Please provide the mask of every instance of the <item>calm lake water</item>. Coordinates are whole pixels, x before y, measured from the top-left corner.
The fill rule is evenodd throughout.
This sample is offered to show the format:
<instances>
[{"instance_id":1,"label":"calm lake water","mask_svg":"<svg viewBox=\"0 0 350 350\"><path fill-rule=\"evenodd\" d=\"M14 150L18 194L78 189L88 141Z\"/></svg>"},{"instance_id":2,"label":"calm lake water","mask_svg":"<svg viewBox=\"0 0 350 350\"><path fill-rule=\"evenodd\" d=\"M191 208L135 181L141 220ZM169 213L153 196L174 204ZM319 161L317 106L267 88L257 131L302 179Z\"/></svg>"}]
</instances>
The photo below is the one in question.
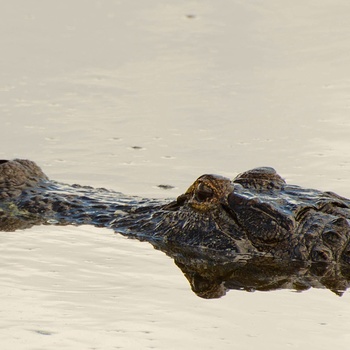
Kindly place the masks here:
<instances>
[{"instance_id":1,"label":"calm lake water","mask_svg":"<svg viewBox=\"0 0 350 350\"><path fill-rule=\"evenodd\" d=\"M19 0L0 4L0 63L1 159L28 158L37 162L50 178L64 182L110 188L127 194L151 197L177 197L202 173L217 173L231 178L243 171L261 165L273 166L289 183L336 192L350 198L350 2L343 0L281 2L276 0L246 2L237 0L201 1L139 0L69 1L51 2ZM348 349L350 341L350 292L339 297L328 290L314 288L300 294L290 290L267 292L230 291L220 299L206 300L194 295L186 279L170 258L150 245L116 235L111 230L86 227L56 227L43 226L12 233L1 233L0 306L0 344L2 349L257 349ZM173 189L165 190L158 185L172 185Z\"/></svg>"}]
</instances>

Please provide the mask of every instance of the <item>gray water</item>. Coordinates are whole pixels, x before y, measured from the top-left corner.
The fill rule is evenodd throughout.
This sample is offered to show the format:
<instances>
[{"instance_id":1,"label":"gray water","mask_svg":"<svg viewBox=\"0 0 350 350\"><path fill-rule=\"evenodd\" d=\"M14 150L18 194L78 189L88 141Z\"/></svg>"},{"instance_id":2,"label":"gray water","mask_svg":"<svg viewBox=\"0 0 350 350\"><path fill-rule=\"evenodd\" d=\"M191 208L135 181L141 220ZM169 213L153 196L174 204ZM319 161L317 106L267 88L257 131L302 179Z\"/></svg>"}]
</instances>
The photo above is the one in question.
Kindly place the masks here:
<instances>
[{"instance_id":1,"label":"gray water","mask_svg":"<svg viewBox=\"0 0 350 350\"><path fill-rule=\"evenodd\" d=\"M19 0L0 4L0 120L1 158L28 158L37 162L52 179L114 189L127 194L151 197L177 197L202 173L216 173L230 177L250 168L263 165L272 166L290 183L336 192L350 198L350 21L350 3L346 1L208 1L133 0L125 1L59 1ZM292 291L256 292L231 291L221 299L203 300L191 292L189 284L172 260L146 243L126 239L106 229L44 226L11 233L1 233L0 306L0 344L2 349L264 349L348 349L350 340L350 293L339 297L328 290L312 289L302 293ZM160 189L161 184L174 186L168 190Z\"/></svg>"}]
</instances>

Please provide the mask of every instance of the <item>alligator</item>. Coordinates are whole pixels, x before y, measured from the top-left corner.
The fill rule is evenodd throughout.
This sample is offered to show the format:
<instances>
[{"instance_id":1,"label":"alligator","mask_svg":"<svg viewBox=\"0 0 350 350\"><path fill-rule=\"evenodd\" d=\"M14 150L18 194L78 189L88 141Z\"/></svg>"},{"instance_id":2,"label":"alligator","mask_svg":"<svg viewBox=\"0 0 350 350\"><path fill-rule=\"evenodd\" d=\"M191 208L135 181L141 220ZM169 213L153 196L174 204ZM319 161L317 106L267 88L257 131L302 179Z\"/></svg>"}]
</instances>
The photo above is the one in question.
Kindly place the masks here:
<instances>
[{"instance_id":1,"label":"alligator","mask_svg":"<svg viewBox=\"0 0 350 350\"><path fill-rule=\"evenodd\" d=\"M10 160L0 160L0 231L9 231L29 228L35 225L77 225L88 224L100 227L107 227L127 237L149 242L155 247L173 258L190 282L193 291L205 298L219 297L229 289L267 289L266 276L270 276L275 281L272 286L298 286L303 289L313 286L322 286L339 293L347 289L350 272L350 200L331 192L324 192L288 184L273 168L262 167L243 172L232 180L218 175L202 175L182 194L175 199L150 199L126 195L101 188L65 184L50 180L33 161L20 159ZM251 281L246 285L237 276L244 276L243 281L260 270L264 270L264 284ZM283 283L275 283L277 271L283 271ZM284 276L292 270L289 284ZM301 282L300 275L306 276Z\"/></svg>"}]
</instances>

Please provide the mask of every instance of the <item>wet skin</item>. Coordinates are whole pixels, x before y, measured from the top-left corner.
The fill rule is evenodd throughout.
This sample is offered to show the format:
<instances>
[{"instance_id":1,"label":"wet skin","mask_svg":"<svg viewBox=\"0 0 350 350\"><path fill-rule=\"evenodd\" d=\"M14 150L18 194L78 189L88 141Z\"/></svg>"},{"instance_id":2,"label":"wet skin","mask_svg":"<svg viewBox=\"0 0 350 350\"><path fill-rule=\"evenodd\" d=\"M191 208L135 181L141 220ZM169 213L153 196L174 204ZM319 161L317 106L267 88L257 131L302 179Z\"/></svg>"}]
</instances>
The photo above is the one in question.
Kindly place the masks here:
<instances>
[{"instance_id":1,"label":"wet skin","mask_svg":"<svg viewBox=\"0 0 350 350\"><path fill-rule=\"evenodd\" d=\"M37 224L74 225L89 224L101 227L108 227L126 236L148 241L155 247L171 255L189 280L194 291L204 297L212 297L222 292L223 277L213 276L209 267L202 271L195 266L198 259L214 262L219 274L228 275L227 265L247 263L263 259L271 267L271 260L290 263L297 262L350 265L349 236L350 201L333 193L317 191L287 184L272 168L256 168L238 175L233 181L219 175L203 175L194 182L186 192L173 201L148 199L126 196L121 193L84 186L63 184L50 180L35 163L27 160L2 161L0 163L0 230L5 231L28 228ZM347 278L339 277L339 269L330 276L336 275L342 290L347 284ZM327 285L330 289L338 290L339 283L333 288ZM210 288L202 290L209 283ZM218 290L212 284L221 286ZM222 264L225 269L218 269ZM254 263L253 268L248 271L255 271Z\"/></svg>"}]
</instances>

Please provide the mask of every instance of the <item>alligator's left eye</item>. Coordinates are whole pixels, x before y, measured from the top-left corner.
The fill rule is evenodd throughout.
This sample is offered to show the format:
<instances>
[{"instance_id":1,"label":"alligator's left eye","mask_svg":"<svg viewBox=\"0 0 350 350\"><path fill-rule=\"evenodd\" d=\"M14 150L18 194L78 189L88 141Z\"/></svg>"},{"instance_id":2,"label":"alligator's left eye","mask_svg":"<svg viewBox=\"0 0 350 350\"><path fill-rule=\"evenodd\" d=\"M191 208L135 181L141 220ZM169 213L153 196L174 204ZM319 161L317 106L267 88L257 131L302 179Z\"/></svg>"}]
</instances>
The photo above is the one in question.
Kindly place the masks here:
<instances>
[{"instance_id":1,"label":"alligator's left eye","mask_svg":"<svg viewBox=\"0 0 350 350\"><path fill-rule=\"evenodd\" d=\"M213 189L206 185L202 183L200 183L197 188L196 192L195 197L199 202L203 202L213 197L214 193Z\"/></svg>"}]
</instances>

